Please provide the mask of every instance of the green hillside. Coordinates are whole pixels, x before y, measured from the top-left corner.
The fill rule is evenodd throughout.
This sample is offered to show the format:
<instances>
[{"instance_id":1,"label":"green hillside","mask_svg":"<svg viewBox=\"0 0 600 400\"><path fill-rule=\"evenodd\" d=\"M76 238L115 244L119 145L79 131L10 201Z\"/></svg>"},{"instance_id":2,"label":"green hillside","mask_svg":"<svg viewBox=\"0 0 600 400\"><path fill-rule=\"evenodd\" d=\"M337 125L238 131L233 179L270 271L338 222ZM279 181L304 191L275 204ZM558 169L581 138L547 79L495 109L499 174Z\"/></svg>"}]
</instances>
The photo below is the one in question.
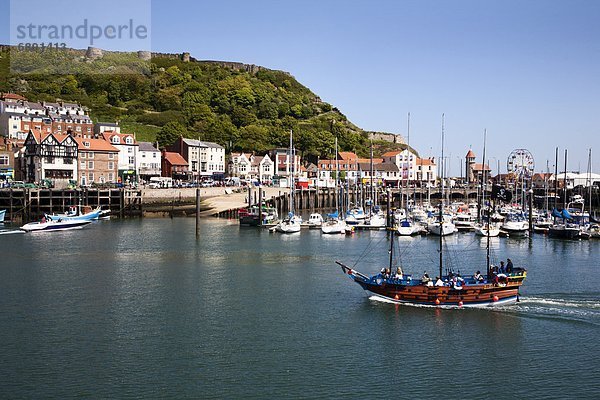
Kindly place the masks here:
<instances>
[{"instance_id":1,"label":"green hillside","mask_svg":"<svg viewBox=\"0 0 600 400\"><path fill-rule=\"evenodd\" d=\"M5 48L0 53L0 90L19 93L34 101L54 101L58 99L80 103L89 108L92 120L107 122L119 121L124 131L135 132L138 139L163 144L169 143L179 135L219 143L229 150L262 151L277 147L287 147L290 128L294 133L294 142L303 156L328 157L334 149L334 137L338 137L340 150L355 151L359 156L367 157L369 153L369 142L367 133L354 125L336 108L325 102L287 73L256 67L249 72L226 63L195 61L185 62L175 57L156 55L152 58L145 73L129 73L128 66L138 67L140 62L134 54L104 52L104 56L98 60L85 60L83 51L71 50L67 52L58 50L20 54L18 60L13 54L13 65L28 74L10 74L9 69L10 52ZM404 146L379 141L376 145L376 153ZM73 74L54 74L47 71L68 70Z\"/></svg>"}]
</instances>

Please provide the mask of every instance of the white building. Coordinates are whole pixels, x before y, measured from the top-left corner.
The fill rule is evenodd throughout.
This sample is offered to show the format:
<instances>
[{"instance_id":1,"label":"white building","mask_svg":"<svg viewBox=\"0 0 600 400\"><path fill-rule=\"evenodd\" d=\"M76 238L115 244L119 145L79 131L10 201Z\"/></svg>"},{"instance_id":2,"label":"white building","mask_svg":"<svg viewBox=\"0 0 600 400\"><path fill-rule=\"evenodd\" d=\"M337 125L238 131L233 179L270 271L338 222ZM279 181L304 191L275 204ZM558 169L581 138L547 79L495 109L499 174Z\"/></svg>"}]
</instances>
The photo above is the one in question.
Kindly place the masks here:
<instances>
[{"instance_id":1,"label":"white building","mask_svg":"<svg viewBox=\"0 0 600 400\"><path fill-rule=\"evenodd\" d=\"M251 156L251 172L250 174L251 178L256 179L263 184L267 184L271 183L274 175L275 166L274 163L268 155L262 156Z\"/></svg>"},{"instance_id":2,"label":"white building","mask_svg":"<svg viewBox=\"0 0 600 400\"><path fill-rule=\"evenodd\" d=\"M161 176L161 152L152 143L146 142L138 142L138 155L136 159L136 169L141 179L148 180L153 176Z\"/></svg>"},{"instance_id":3,"label":"white building","mask_svg":"<svg viewBox=\"0 0 600 400\"><path fill-rule=\"evenodd\" d=\"M137 170L137 159L139 150L139 146L133 134L124 134L113 132L115 131L104 130L101 135L102 138L119 150L118 159L118 175L122 182L131 181L136 180L139 174Z\"/></svg>"},{"instance_id":4,"label":"white building","mask_svg":"<svg viewBox=\"0 0 600 400\"><path fill-rule=\"evenodd\" d=\"M229 164L229 175L243 179L250 177L251 173L251 162L252 154L240 153L232 153Z\"/></svg>"},{"instance_id":5,"label":"white building","mask_svg":"<svg viewBox=\"0 0 600 400\"><path fill-rule=\"evenodd\" d=\"M408 149L400 151L393 151L385 153L382 157L384 164L389 163L395 164L397 166L400 173L399 179L410 182L416 181L417 163L418 156L414 153Z\"/></svg>"}]
</instances>

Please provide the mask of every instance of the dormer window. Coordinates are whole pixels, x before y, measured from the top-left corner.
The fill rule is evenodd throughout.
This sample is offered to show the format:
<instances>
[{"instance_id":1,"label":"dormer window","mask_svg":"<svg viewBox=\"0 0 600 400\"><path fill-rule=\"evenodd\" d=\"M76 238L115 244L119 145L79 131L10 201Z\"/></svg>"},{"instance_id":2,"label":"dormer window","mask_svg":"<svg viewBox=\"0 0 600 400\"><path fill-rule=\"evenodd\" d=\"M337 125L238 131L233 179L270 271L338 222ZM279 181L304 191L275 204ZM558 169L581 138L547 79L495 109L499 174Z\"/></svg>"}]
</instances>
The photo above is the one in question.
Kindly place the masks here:
<instances>
[{"instance_id":1,"label":"dormer window","mask_svg":"<svg viewBox=\"0 0 600 400\"><path fill-rule=\"evenodd\" d=\"M132 144L133 142L132 138L130 137L126 137L125 141L127 145L128 144Z\"/></svg>"},{"instance_id":2,"label":"dormer window","mask_svg":"<svg viewBox=\"0 0 600 400\"><path fill-rule=\"evenodd\" d=\"M84 147L88 148L90 147L90 143L89 141L85 141L84 142L83 141Z\"/></svg>"},{"instance_id":3,"label":"dormer window","mask_svg":"<svg viewBox=\"0 0 600 400\"><path fill-rule=\"evenodd\" d=\"M120 140L119 141L119 137L115 136L113 136L111 140L113 144L114 143L115 144L119 144Z\"/></svg>"}]
</instances>

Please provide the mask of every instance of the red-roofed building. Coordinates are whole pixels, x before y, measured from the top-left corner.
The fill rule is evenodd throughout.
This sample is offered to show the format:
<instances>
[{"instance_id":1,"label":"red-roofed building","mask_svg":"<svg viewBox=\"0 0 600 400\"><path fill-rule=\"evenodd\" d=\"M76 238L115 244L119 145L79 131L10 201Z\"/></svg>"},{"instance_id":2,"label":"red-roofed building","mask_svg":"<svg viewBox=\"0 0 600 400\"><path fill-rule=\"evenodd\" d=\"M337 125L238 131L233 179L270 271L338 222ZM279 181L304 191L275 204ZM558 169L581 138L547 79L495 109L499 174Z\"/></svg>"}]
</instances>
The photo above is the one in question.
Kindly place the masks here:
<instances>
[{"instance_id":1,"label":"red-roofed building","mask_svg":"<svg viewBox=\"0 0 600 400\"><path fill-rule=\"evenodd\" d=\"M118 156L119 150L103 139L85 138L75 137L78 147L78 175L80 185L85 186L95 183L110 183L117 182L118 178Z\"/></svg>"},{"instance_id":2,"label":"red-roofed building","mask_svg":"<svg viewBox=\"0 0 600 400\"><path fill-rule=\"evenodd\" d=\"M334 160L322 159L318 160L317 166L319 169L319 178L327 180L333 178L333 173L336 169L340 172L340 176L344 176L351 181L355 181L360 175L358 165L360 160L356 154L352 152L338 152L337 160L333 159Z\"/></svg>"},{"instance_id":3,"label":"red-roofed building","mask_svg":"<svg viewBox=\"0 0 600 400\"><path fill-rule=\"evenodd\" d=\"M411 151L408 148L403 150L387 152L383 154L383 163L390 163L395 164L400 172L400 180L411 182L411 183L417 180L417 161L418 157L417 154Z\"/></svg>"},{"instance_id":4,"label":"red-roofed building","mask_svg":"<svg viewBox=\"0 0 600 400\"><path fill-rule=\"evenodd\" d=\"M134 134L129 134L119 133L115 130L105 130L98 136L111 144L119 151L118 156L118 175L122 182L128 181L136 181L138 176L138 172L136 168L139 147Z\"/></svg>"},{"instance_id":5,"label":"red-roofed building","mask_svg":"<svg viewBox=\"0 0 600 400\"><path fill-rule=\"evenodd\" d=\"M422 187L426 186L427 184L431 185L435 185L437 177L437 166L433 157L431 158L417 158L416 163L416 182Z\"/></svg>"},{"instance_id":6,"label":"red-roofed building","mask_svg":"<svg viewBox=\"0 0 600 400\"><path fill-rule=\"evenodd\" d=\"M162 177L170 177L174 179L184 180L188 180L189 176L189 170L188 163L179 153L163 151L162 154Z\"/></svg>"}]
</instances>

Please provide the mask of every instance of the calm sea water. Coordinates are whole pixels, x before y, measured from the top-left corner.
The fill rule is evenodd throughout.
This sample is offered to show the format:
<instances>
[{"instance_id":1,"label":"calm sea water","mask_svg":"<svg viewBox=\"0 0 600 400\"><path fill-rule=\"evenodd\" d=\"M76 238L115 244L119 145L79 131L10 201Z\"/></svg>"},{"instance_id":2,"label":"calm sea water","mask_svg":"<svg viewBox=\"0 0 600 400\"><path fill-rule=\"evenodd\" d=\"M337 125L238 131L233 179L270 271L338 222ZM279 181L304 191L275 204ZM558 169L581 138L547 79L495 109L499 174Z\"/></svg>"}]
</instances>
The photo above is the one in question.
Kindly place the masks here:
<instances>
[{"instance_id":1,"label":"calm sea water","mask_svg":"<svg viewBox=\"0 0 600 400\"><path fill-rule=\"evenodd\" d=\"M357 268L370 275L386 264L387 252L365 253L366 248L386 247L386 232L359 232L353 236L322 236L318 230L287 236L240 226L223 220L203 220L200 239L196 241L194 219L145 219L98 222L80 231L0 236L0 398L9 398L345 398L531 398L598 398L600 387L600 241L567 242L536 236L532 239L492 239L494 258L512 258L516 266L525 266L529 272L519 305L498 310L450 310L393 305L372 300L333 263L337 259L350 263L363 257ZM424 270L435 273L438 254L436 238L421 237L397 240L404 268L420 276ZM485 241L463 233L448 239L449 262L466 274L485 267Z\"/></svg>"}]
</instances>

